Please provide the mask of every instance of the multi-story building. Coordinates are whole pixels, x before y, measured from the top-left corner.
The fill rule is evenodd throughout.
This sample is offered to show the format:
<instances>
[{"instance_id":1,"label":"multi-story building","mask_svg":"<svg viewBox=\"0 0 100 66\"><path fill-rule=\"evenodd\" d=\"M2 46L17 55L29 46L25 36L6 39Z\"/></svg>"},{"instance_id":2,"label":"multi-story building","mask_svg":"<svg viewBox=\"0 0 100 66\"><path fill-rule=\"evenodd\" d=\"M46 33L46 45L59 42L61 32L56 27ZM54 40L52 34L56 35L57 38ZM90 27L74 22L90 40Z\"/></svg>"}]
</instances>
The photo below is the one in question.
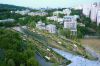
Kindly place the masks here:
<instances>
[{"instance_id":1,"label":"multi-story building","mask_svg":"<svg viewBox=\"0 0 100 66\"><path fill-rule=\"evenodd\" d=\"M100 22L100 9L97 13L97 26L99 26Z\"/></svg>"},{"instance_id":2,"label":"multi-story building","mask_svg":"<svg viewBox=\"0 0 100 66\"><path fill-rule=\"evenodd\" d=\"M31 10L24 10L20 11L18 10L16 11L15 12L15 13L23 15L27 15L30 11Z\"/></svg>"},{"instance_id":3,"label":"multi-story building","mask_svg":"<svg viewBox=\"0 0 100 66\"><path fill-rule=\"evenodd\" d=\"M49 13L43 12L29 12L28 15L33 16L38 16L36 15L41 16L45 16Z\"/></svg>"},{"instance_id":4,"label":"multi-story building","mask_svg":"<svg viewBox=\"0 0 100 66\"><path fill-rule=\"evenodd\" d=\"M63 12L63 14L70 15L71 11L70 9L64 9Z\"/></svg>"},{"instance_id":5,"label":"multi-story building","mask_svg":"<svg viewBox=\"0 0 100 66\"><path fill-rule=\"evenodd\" d=\"M56 33L57 31L56 26L52 24L50 24L46 26L46 30L51 33Z\"/></svg>"},{"instance_id":6,"label":"multi-story building","mask_svg":"<svg viewBox=\"0 0 100 66\"><path fill-rule=\"evenodd\" d=\"M74 16L64 16L64 28L70 29L72 35L76 35L77 33L77 22Z\"/></svg>"},{"instance_id":7,"label":"multi-story building","mask_svg":"<svg viewBox=\"0 0 100 66\"><path fill-rule=\"evenodd\" d=\"M50 16L52 17L47 17L48 20L51 20L59 22L61 25L63 22L63 18L61 18L57 16Z\"/></svg>"},{"instance_id":8,"label":"multi-story building","mask_svg":"<svg viewBox=\"0 0 100 66\"><path fill-rule=\"evenodd\" d=\"M58 20L58 16L50 16L52 17L47 17L48 21L49 20L57 21Z\"/></svg>"},{"instance_id":9,"label":"multi-story building","mask_svg":"<svg viewBox=\"0 0 100 66\"><path fill-rule=\"evenodd\" d=\"M58 16L59 14L63 14L63 12L61 11L54 11L53 14L54 15Z\"/></svg>"},{"instance_id":10,"label":"multi-story building","mask_svg":"<svg viewBox=\"0 0 100 66\"><path fill-rule=\"evenodd\" d=\"M57 31L56 26L52 24L44 25L46 24L41 21L38 21L36 25L36 29L37 28L41 30L46 30L50 33L56 33Z\"/></svg>"},{"instance_id":11,"label":"multi-story building","mask_svg":"<svg viewBox=\"0 0 100 66\"><path fill-rule=\"evenodd\" d=\"M96 5L93 4L91 8L91 12L90 17L93 22L96 22L97 13L98 9Z\"/></svg>"},{"instance_id":12,"label":"multi-story building","mask_svg":"<svg viewBox=\"0 0 100 66\"><path fill-rule=\"evenodd\" d=\"M57 22L60 22L58 23L63 24L63 18L58 18Z\"/></svg>"},{"instance_id":13,"label":"multi-story building","mask_svg":"<svg viewBox=\"0 0 100 66\"><path fill-rule=\"evenodd\" d=\"M100 2L94 2L94 3L89 5L85 5L83 8L83 14L87 17L89 17L89 15L92 22L97 22L97 27L99 25L100 21Z\"/></svg>"},{"instance_id":14,"label":"multi-story building","mask_svg":"<svg viewBox=\"0 0 100 66\"><path fill-rule=\"evenodd\" d=\"M83 5L83 7L82 11L85 16L88 17L90 16L91 7L88 3L88 5Z\"/></svg>"},{"instance_id":15,"label":"multi-story building","mask_svg":"<svg viewBox=\"0 0 100 66\"><path fill-rule=\"evenodd\" d=\"M43 21L38 21L37 25L36 23L36 28L40 29L44 29L45 31L46 27L45 23L41 22Z\"/></svg>"}]
</instances>

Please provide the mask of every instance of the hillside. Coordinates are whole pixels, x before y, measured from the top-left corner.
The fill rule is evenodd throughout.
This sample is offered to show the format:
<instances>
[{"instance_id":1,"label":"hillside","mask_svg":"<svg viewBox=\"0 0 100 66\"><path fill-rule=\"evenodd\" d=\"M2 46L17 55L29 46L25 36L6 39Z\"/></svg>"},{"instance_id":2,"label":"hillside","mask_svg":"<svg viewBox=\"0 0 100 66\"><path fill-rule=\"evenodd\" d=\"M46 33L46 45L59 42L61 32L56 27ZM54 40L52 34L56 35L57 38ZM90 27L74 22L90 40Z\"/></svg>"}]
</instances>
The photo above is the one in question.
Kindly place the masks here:
<instances>
[{"instance_id":1,"label":"hillside","mask_svg":"<svg viewBox=\"0 0 100 66\"><path fill-rule=\"evenodd\" d=\"M72 42L68 40L63 37L62 38L59 36L53 34L49 34L48 32L37 30L39 29L23 29L22 27L22 32L23 30L24 34L21 33L11 29L0 29L0 53L1 51L0 60L0 64L1 64L0 66L16 66L16 65L18 66L23 65L28 66L32 65L30 66L39 66L38 62L35 60L38 58L35 58L35 54L38 54L45 59L45 60L58 65L66 64L67 65L72 62L68 59L66 59L54 51L53 52L52 48L56 48L72 53L76 55L80 55L86 58L90 59L94 59L89 53L84 50L84 46L83 48L81 45L74 41L75 42ZM6 61L5 59L6 57Z\"/></svg>"},{"instance_id":2,"label":"hillside","mask_svg":"<svg viewBox=\"0 0 100 66\"><path fill-rule=\"evenodd\" d=\"M82 56L88 59L94 59L94 58L91 54L87 52L83 46L79 43L75 41L71 41L63 37L52 34L49 33L45 31L41 31L37 29L33 29L27 30L23 29L23 30L27 36L28 36L38 41L44 45L45 46L47 46L60 49L68 52L73 53L73 54Z\"/></svg>"},{"instance_id":3,"label":"hillside","mask_svg":"<svg viewBox=\"0 0 100 66\"><path fill-rule=\"evenodd\" d=\"M30 8L19 6L6 4L0 4L0 9L4 9L11 10L21 10L28 9Z\"/></svg>"},{"instance_id":4,"label":"hillside","mask_svg":"<svg viewBox=\"0 0 100 66\"><path fill-rule=\"evenodd\" d=\"M44 45L43 41L47 39L43 38L43 36L39 36L39 35L35 33L31 33L32 37L28 37L27 35L14 31L16 30L6 29L0 29L0 54L1 52L0 59L0 66L23 66L21 65L26 66L38 66L42 65L38 63L39 61L39 59L37 63L37 58L34 56L38 55L42 57L44 61L45 58L45 62L46 62L50 61L49 62L54 64L55 66L55 64L60 65L58 64L63 64L65 63L66 65L72 62L68 60L58 54L51 49L46 45ZM40 40L42 41L39 41Z\"/></svg>"}]
</instances>

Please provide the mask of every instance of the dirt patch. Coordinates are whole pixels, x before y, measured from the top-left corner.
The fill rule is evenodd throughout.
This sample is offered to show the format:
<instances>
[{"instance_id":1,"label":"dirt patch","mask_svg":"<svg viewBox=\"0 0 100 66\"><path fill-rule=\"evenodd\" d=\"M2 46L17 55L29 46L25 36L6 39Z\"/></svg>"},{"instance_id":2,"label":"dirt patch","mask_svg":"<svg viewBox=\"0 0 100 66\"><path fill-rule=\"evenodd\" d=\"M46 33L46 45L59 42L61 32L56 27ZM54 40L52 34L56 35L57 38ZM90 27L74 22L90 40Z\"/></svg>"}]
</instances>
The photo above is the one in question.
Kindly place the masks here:
<instances>
[{"instance_id":1,"label":"dirt patch","mask_svg":"<svg viewBox=\"0 0 100 66\"><path fill-rule=\"evenodd\" d=\"M86 45L84 46L88 46L98 53L100 54L100 39L81 39L81 44Z\"/></svg>"}]
</instances>

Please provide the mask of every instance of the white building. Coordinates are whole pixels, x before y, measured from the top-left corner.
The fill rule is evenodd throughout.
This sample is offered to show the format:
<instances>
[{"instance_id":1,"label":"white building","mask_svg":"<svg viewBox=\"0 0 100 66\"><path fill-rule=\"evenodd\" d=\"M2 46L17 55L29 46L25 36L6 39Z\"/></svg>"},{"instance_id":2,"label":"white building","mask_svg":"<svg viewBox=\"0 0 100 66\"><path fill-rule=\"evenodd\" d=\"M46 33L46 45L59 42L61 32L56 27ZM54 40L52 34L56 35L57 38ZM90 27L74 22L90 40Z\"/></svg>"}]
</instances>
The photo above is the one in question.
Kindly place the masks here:
<instances>
[{"instance_id":1,"label":"white building","mask_svg":"<svg viewBox=\"0 0 100 66\"><path fill-rule=\"evenodd\" d=\"M51 33L56 33L57 31L56 26L52 24L50 24L46 26L46 30Z\"/></svg>"},{"instance_id":2,"label":"white building","mask_svg":"<svg viewBox=\"0 0 100 66\"><path fill-rule=\"evenodd\" d=\"M57 21L58 20L58 16L50 16L52 17L47 17L48 21L49 20Z\"/></svg>"},{"instance_id":3,"label":"white building","mask_svg":"<svg viewBox=\"0 0 100 66\"><path fill-rule=\"evenodd\" d=\"M37 15L34 13L36 12L29 12L28 15L33 16Z\"/></svg>"},{"instance_id":4,"label":"white building","mask_svg":"<svg viewBox=\"0 0 100 66\"><path fill-rule=\"evenodd\" d=\"M63 18L58 18L57 22L60 22L58 23L63 24Z\"/></svg>"},{"instance_id":5,"label":"white building","mask_svg":"<svg viewBox=\"0 0 100 66\"><path fill-rule=\"evenodd\" d=\"M64 16L64 28L70 29L70 30L72 34L72 35L76 35L77 33L77 22L75 17L73 16Z\"/></svg>"},{"instance_id":6,"label":"white building","mask_svg":"<svg viewBox=\"0 0 100 66\"><path fill-rule=\"evenodd\" d=\"M63 22L63 18L59 18L58 16L50 16L52 17L47 17L48 20L51 20L59 22L61 25Z\"/></svg>"},{"instance_id":7,"label":"white building","mask_svg":"<svg viewBox=\"0 0 100 66\"><path fill-rule=\"evenodd\" d=\"M80 18L80 16L78 15L74 15L74 17L76 20Z\"/></svg>"},{"instance_id":8,"label":"white building","mask_svg":"<svg viewBox=\"0 0 100 66\"><path fill-rule=\"evenodd\" d=\"M98 8L100 8L100 2L98 2L97 5Z\"/></svg>"},{"instance_id":9,"label":"white building","mask_svg":"<svg viewBox=\"0 0 100 66\"><path fill-rule=\"evenodd\" d=\"M63 14L70 15L71 11L70 9L64 9L63 12Z\"/></svg>"},{"instance_id":10,"label":"white building","mask_svg":"<svg viewBox=\"0 0 100 66\"><path fill-rule=\"evenodd\" d=\"M50 33L56 33L57 31L56 26L52 24L46 25L44 25L46 24L41 21L38 21L37 25L36 23L36 28L37 28L41 30L46 30Z\"/></svg>"},{"instance_id":11,"label":"white building","mask_svg":"<svg viewBox=\"0 0 100 66\"><path fill-rule=\"evenodd\" d=\"M63 14L63 12L61 11L54 11L53 14L54 15L58 16L58 14Z\"/></svg>"},{"instance_id":12,"label":"white building","mask_svg":"<svg viewBox=\"0 0 100 66\"><path fill-rule=\"evenodd\" d=\"M100 22L100 9L97 13L97 26L99 26Z\"/></svg>"},{"instance_id":13,"label":"white building","mask_svg":"<svg viewBox=\"0 0 100 66\"><path fill-rule=\"evenodd\" d=\"M100 21L100 16L99 11L100 13L100 2L95 2L89 5L85 5L83 8L83 14L88 17L89 15L91 20L93 22L97 22L97 25L99 25Z\"/></svg>"},{"instance_id":14,"label":"white building","mask_svg":"<svg viewBox=\"0 0 100 66\"><path fill-rule=\"evenodd\" d=\"M90 17L93 22L96 22L96 18L98 9L95 5L92 5L91 9L91 13Z\"/></svg>"},{"instance_id":15,"label":"white building","mask_svg":"<svg viewBox=\"0 0 100 66\"><path fill-rule=\"evenodd\" d=\"M28 15L33 16L38 16L36 15L41 16L45 16L49 14L45 12L31 12L29 13L28 14Z\"/></svg>"},{"instance_id":16,"label":"white building","mask_svg":"<svg viewBox=\"0 0 100 66\"><path fill-rule=\"evenodd\" d=\"M83 6L83 10L82 11L85 16L88 17L90 16L91 6L92 5L87 4L89 5L86 4L84 5Z\"/></svg>"},{"instance_id":17,"label":"white building","mask_svg":"<svg viewBox=\"0 0 100 66\"><path fill-rule=\"evenodd\" d=\"M43 21L38 21L37 25L36 23L36 28L41 29L46 29L45 23L41 22Z\"/></svg>"},{"instance_id":18,"label":"white building","mask_svg":"<svg viewBox=\"0 0 100 66\"><path fill-rule=\"evenodd\" d=\"M27 9L25 10L18 11L20 10L15 11L15 13L23 15L26 15L31 11Z\"/></svg>"},{"instance_id":19,"label":"white building","mask_svg":"<svg viewBox=\"0 0 100 66\"><path fill-rule=\"evenodd\" d=\"M0 20L0 22L15 22L15 19L7 18L9 19Z\"/></svg>"}]
</instances>

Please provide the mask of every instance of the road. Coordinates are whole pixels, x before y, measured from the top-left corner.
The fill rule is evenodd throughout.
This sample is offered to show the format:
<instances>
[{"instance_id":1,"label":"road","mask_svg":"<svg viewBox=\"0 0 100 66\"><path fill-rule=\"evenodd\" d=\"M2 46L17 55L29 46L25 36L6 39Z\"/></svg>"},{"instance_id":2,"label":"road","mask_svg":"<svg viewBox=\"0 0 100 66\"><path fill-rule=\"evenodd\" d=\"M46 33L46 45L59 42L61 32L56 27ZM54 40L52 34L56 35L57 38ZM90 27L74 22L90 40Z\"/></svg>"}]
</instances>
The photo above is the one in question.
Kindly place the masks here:
<instances>
[{"instance_id":1,"label":"road","mask_svg":"<svg viewBox=\"0 0 100 66\"><path fill-rule=\"evenodd\" d=\"M48 62L42 57L41 56L41 55L37 53L36 55L35 53L35 57L41 66L53 66L53 63Z\"/></svg>"},{"instance_id":2,"label":"road","mask_svg":"<svg viewBox=\"0 0 100 66\"><path fill-rule=\"evenodd\" d=\"M99 60L95 61L90 60L83 58L84 57L74 55L70 53L66 52L65 51L53 48L54 51L66 58L72 61L72 63L67 66L100 66L100 61Z\"/></svg>"}]
</instances>

